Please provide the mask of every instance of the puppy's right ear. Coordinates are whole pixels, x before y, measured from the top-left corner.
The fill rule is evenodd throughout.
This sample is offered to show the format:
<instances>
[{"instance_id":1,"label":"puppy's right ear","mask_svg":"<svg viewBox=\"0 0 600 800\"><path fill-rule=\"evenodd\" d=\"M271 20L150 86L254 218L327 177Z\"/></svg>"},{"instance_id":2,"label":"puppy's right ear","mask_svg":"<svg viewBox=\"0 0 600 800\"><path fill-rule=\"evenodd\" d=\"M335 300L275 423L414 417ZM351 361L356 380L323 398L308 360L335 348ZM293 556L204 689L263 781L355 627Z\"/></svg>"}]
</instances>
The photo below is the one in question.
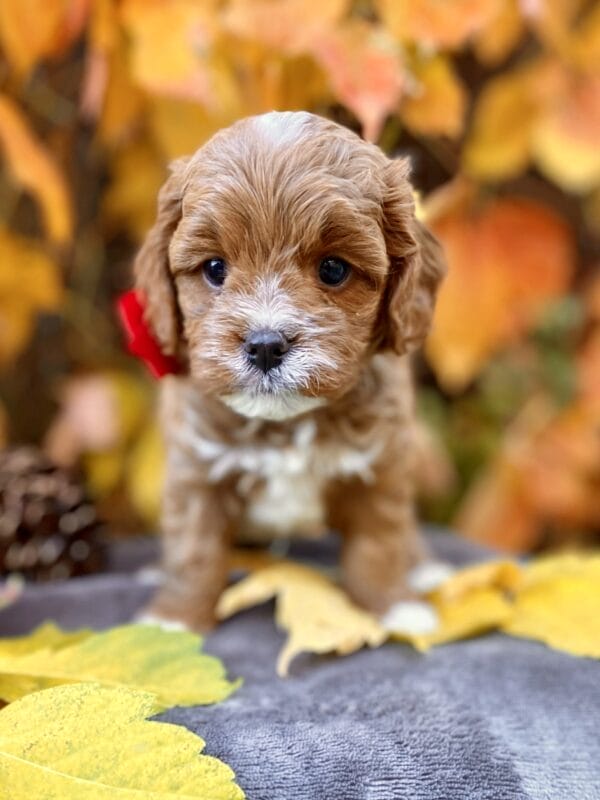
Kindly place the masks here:
<instances>
[{"instance_id":1,"label":"puppy's right ear","mask_svg":"<svg viewBox=\"0 0 600 800\"><path fill-rule=\"evenodd\" d=\"M188 159L182 158L170 164L170 175L163 185L158 195L158 209L155 223L148 233L135 259L133 268L136 288L144 298L145 312L145 319L158 340L164 353L176 357L180 338L181 322L174 282L169 267L169 258L168 254L170 239L180 221L185 167Z\"/></svg>"}]
</instances>

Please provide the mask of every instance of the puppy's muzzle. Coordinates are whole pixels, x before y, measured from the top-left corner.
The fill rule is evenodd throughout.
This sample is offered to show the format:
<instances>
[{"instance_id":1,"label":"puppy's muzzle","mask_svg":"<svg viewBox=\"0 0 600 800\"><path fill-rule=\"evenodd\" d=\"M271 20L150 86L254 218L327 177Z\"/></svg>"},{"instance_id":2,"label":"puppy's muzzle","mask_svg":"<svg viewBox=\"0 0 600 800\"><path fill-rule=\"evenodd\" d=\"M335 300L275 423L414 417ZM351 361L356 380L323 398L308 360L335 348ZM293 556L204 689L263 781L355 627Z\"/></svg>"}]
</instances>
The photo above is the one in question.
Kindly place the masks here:
<instances>
[{"instance_id":1,"label":"puppy's muzzle","mask_svg":"<svg viewBox=\"0 0 600 800\"><path fill-rule=\"evenodd\" d=\"M266 329L253 332L249 334L244 343L244 348L249 362L260 370L265 374L274 368L280 365L290 348L290 343L283 333L279 331Z\"/></svg>"}]
</instances>

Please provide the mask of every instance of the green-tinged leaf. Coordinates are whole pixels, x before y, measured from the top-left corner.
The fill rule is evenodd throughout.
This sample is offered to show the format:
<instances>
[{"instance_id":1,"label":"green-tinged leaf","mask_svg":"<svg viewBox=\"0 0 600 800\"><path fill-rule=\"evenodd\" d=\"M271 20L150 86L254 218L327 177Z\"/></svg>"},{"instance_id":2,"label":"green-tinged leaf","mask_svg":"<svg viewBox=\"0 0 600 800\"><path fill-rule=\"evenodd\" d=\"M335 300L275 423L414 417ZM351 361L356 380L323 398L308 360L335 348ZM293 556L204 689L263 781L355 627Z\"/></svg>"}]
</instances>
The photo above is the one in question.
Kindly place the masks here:
<instances>
[{"instance_id":1,"label":"green-tinged leaf","mask_svg":"<svg viewBox=\"0 0 600 800\"><path fill-rule=\"evenodd\" d=\"M50 646L33 652L12 654L0 652L0 697L10 702L31 692L65 683L92 681L108 686L126 686L152 692L157 695L159 705L164 708L176 705L208 704L225 699L238 685L227 680L222 662L215 657L199 652L201 637L187 632L167 632L158 627L141 625L128 625L95 634L57 650Z\"/></svg>"},{"instance_id":2,"label":"green-tinged leaf","mask_svg":"<svg viewBox=\"0 0 600 800\"><path fill-rule=\"evenodd\" d=\"M206 744L200 737L179 726L146 720L160 709L161 704L154 695L124 688L109 688L95 684L82 683L48 689L25 697L0 711L0 794L7 800L148 800L165 800L179 798L210 800L242 800L244 793L234 782L234 774L227 765L215 758L199 754Z\"/></svg>"}]
</instances>

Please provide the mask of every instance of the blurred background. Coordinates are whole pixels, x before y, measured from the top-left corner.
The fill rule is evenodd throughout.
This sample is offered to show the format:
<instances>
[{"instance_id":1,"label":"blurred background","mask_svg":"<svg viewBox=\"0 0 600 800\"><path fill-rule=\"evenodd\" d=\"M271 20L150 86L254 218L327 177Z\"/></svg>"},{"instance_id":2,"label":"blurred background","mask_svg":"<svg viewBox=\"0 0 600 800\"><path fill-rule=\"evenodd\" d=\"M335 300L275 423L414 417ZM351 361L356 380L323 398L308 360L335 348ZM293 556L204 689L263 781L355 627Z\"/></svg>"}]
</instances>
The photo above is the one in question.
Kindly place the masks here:
<instances>
[{"instance_id":1,"label":"blurred background","mask_svg":"<svg viewBox=\"0 0 600 800\"><path fill-rule=\"evenodd\" d=\"M420 499L424 520L452 526L469 538L517 553L600 540L600 5L580 0L37 0L1 0L0 15L0 447L35 443L59 465L79 469L87 497L70 477L23 451L0 464L0 498L4 505L0 550L5 568L24 569L38 558L44 530L59 527L66 537L103 519L115 537L156 528L163 457L153 414L156 386L138 362L126 355L114 312L114 297L129 286L131 257L154 218L156 197L170 159L193 151L219 128L245 116L275 109L306 109L342 122L393 154L410 155L422 214L444 244L450 267L427 348L417 365L421 419Z\"/></svg>"}]
</instances>

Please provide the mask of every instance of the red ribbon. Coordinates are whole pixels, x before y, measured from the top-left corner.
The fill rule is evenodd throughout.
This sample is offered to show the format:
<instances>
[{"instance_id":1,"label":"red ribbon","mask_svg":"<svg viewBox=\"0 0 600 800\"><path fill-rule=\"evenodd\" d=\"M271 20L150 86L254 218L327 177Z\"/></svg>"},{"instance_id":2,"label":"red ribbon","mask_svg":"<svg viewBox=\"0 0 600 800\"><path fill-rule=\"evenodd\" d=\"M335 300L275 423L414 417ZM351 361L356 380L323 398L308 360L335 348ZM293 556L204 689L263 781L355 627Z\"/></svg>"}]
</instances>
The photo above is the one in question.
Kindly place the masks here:
<instances>
[{"instance_id":1,"label":"red ribbon","mask_svg":"<svg viewBox=\"0 0 600 800\"><path fill-rule=\"evenodd\" d=\"M128 351L142 360L155 378L161 378L166 375L180 372L180 365L176 359L163 353L159 343L144 318L144 305L142 297L136 290L131 290L122 294L117 300L117 310L126 335Z\"/></svg>"}]
</instances>

